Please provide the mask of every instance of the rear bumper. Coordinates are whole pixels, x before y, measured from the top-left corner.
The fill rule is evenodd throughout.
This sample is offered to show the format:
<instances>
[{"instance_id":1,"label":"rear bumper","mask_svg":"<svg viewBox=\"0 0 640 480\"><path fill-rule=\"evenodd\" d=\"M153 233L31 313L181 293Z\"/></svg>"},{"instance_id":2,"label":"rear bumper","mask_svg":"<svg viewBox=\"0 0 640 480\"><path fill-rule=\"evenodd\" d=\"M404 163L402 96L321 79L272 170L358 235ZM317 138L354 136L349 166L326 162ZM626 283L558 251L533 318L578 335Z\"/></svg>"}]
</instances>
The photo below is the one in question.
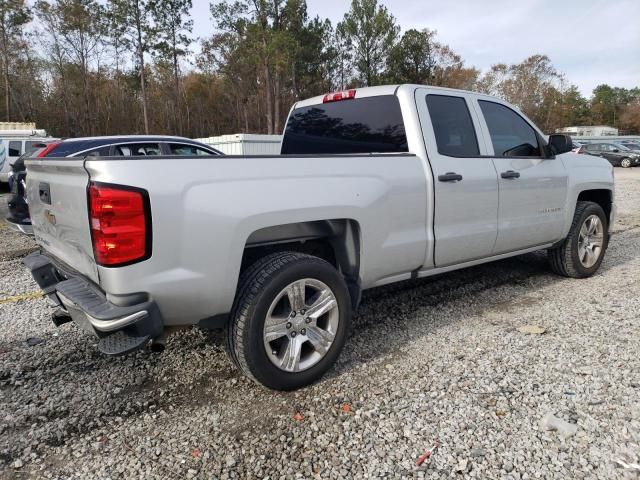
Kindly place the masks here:
<instances>
[{"instance_id":1,"label":"rear bumper","mask_svg":"<svg viewBox=\"0 0 640 480\"><path fill-rule=\"evenodd\" d=\"M11 218L7 218L6 221L9 226L13 229L27 235L33 235L33 229L32 225L30 221L18 221Z\"/></svg>"},{"instance_id":2,"label":"rear bumper","mask_svg":"<svg viewBox=\"0 0 640 480\"><path fill-rule=\"evenodd\" d=\"M47 297L66 312L76 325L99 338L98 349L105 354L114 355L125 354L143 347L148 341L161 335L163 331L163 322L157 306L153 300L149 300L132 304L116 305L108 301L105 294L93 283L81 275L57 265L51 257L40 253L34 253L26 257L23 261Z\"/></svg>"}]
</instances>

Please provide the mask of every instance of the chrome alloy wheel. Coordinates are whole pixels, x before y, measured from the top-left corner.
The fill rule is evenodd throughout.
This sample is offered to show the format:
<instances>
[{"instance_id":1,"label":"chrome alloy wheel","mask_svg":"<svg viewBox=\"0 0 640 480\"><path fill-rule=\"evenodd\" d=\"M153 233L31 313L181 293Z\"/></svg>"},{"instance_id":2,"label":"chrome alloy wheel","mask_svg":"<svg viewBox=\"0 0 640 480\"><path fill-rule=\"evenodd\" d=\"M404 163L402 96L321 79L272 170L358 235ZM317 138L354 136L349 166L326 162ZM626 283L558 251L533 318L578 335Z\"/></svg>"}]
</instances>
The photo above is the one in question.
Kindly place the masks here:
<instances>
[{"instance_id":1,"label":"chrome alloy wheel","mask_svg":"<svg viewBox=\"0 0 640 480\"><path fill-rule=\"evenodd\" d=\"M327 353L333 343L338 327L340 317L337 299L331 289L324 283L316 279L306 278L294 282L285 287L275 298L270 306L265 320L263 338L266 352L271 362L282 370L289 372L299 372L315 366Z\"/></svg>"},{"instance_id":2,"label":"chrome alloy wheel","mask_svg":"<svg viewBox=\"0 0 640 480\"><path fill-rule=\"evenodd\" d=\"M604 227L602 222L597 215L591 215L585 219L579 233L578 244L578 255L580 262L585 268L589 268L593 267L601 256L603 250L604 234Z\"/></svg>"}]
</instances>

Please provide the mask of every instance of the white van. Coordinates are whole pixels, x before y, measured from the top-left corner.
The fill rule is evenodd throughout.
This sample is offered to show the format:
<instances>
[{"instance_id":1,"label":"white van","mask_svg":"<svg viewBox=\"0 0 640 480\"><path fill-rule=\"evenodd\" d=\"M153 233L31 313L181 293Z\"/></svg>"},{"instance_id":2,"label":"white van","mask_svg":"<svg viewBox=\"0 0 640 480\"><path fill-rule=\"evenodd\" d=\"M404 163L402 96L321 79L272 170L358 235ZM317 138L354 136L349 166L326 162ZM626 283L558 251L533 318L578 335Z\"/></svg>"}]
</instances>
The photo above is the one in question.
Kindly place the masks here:
<instances>
[{"instance_id":1,"label":"white van","mask_svg":"<svg viewBox=\"0 0 640 480\"><path fill-rule=\"evenodd\" d=\"M8 135L0 133L0 182L8 182L8 175L11 170L11 165L24 153L33 150L34 145L47 141L51 141L52 137L40 136L18 136Z\"/></svg>"}]
</instances>

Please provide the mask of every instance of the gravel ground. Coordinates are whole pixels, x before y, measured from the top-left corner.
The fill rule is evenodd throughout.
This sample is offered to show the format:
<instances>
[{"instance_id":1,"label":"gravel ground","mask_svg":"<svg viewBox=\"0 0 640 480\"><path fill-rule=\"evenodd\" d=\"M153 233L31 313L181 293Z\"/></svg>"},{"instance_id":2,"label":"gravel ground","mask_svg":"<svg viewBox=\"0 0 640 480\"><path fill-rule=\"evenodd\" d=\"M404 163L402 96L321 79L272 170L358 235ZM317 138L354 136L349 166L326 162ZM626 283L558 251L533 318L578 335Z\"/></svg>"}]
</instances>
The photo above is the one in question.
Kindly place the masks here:
<instances>
[{"instance_id":1,"label":"gravel ground","mask_svg":"<svg viewBox=\"0 0 640 480\"><path fill-rule=\"evenodd\" d=\"M271 392L244 379L227 361L220 336L193 329L175 334L162 355L146 351L114 360L97 354L93 340L69 324L57 329L49 322L50 308L39 297L0 304L0 478L51 478L389 478L640 478L637 470L622 468L617 461L640 463L640 340L638 334L640 305L640 168L626 171L616 169L619 216L607 256L598 275L586 280L563 279L548 273L543 252L423 280L368 292L344 351L336 367L318 384L294 393ZM14 256L32 245L9 234L0 230L0 299L32 292L37 288ZM547 330L541 335L519 332L523 325L537 325ZM419 467L416 462L427 450L434 452Z\"/></svg>"}]
</instances>

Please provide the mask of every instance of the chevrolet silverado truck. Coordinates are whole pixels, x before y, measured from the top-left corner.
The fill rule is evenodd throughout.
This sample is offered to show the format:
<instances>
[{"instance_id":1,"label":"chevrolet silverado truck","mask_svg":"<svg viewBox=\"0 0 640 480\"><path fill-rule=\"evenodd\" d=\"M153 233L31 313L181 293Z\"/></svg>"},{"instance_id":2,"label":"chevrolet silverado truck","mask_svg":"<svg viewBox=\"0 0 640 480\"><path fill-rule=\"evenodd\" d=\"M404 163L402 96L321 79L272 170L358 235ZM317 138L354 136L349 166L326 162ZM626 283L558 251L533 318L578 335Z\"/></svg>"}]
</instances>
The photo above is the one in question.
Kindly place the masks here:
<instances>
[{"instance_id":1,"label":"chevrolet silverado truck","mask_svg":"<svg viewBox=\"0 0 640 480\"><path fill-rule=\"evenodd\" d=\"M421 278L546 248L553 272L578 279L594 275L603 260L615 211L613 168L606 160L571 153L571 137L544 134L516 108L497 98L470 92L415 85L354 88L297 102L291 110L284 131L280 156L191 156L38 158L27 160L27 190L35 236L42 250L25 258L25 263L46 295L59 307L52 319L57 324L72 321L98 338L98 350L113 355L131 352L161 338L168 327L195 326L225 329L229 357L242 372L268 388L290 390L310 384L330 368L342 350L351 318L365 289L410 279Z\"/></svg>"}]
</instances>

